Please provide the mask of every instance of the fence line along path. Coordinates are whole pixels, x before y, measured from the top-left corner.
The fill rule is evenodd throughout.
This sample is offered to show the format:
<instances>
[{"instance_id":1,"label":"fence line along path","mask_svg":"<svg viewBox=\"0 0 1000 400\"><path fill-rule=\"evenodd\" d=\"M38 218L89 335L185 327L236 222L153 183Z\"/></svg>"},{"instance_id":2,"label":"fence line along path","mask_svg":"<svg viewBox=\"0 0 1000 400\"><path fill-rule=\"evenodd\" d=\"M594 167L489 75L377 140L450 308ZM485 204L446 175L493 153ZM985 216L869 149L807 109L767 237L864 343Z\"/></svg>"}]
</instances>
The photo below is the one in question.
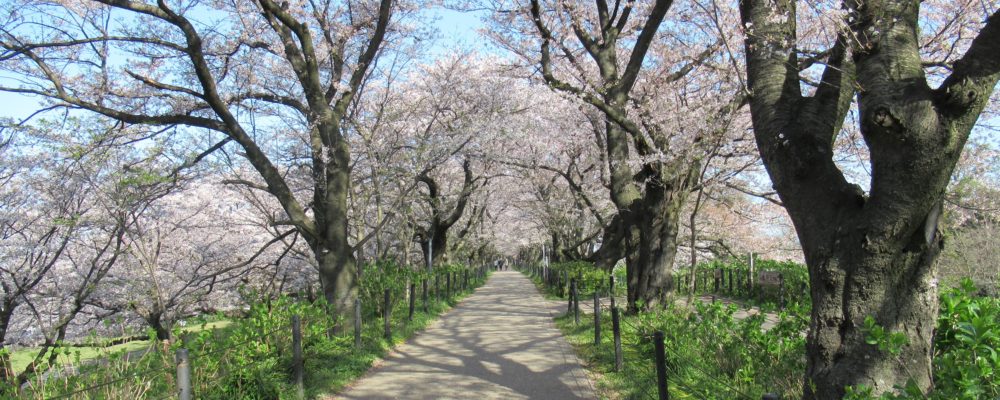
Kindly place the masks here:
<instances>
[{"instance_id":1,"label":"fence line along path","mask_svg":"<svg viewBox=\"0 0 1000 400\"><path fill-rule=\"evenodd\" d=\"M378 366L335 399L595 399L591 383L573 350L551 320L565 309L563 303L544 300L529 280L517 271L495 272L487 283L411 341L398 347Z\"/></svg>"}]
</instances>

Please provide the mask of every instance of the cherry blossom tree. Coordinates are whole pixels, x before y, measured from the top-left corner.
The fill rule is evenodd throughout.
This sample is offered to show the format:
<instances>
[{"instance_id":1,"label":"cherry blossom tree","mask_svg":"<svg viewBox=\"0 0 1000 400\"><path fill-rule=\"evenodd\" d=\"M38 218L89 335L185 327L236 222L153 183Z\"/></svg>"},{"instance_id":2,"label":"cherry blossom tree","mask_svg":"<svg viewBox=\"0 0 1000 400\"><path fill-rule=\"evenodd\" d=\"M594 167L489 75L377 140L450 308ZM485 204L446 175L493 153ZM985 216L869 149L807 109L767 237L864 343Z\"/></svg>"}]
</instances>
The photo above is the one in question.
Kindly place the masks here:
<instances>
[{"instance_id":1,"label":"cherry blossom tree","mask_svg":"<svg viewBox=\"0 0 1000 400\"><path fill-rule=\"evenodd\" d=\"M745 49L754 131L760 153L775 189L794 223L810 272L813 306L808 342L804 398L840 399L850 385L867 385L878 394L908 385L925 392L932 388L931 360L933 332L937 315L936 259L945 243L938 226L942 213L942 202L951 174L1000 77L1000 17L995 9L980 7L978 2L852 1L811 4L801 9L799 2L741 1L740 10L746 34ZM871 179L866 188L850 182L834 161L834 144L853 100L857 104L857 128L870 156ZM907 338L898 355L889 355L866 343L863 321L868 317ZM808 36L809 28L822 25L835 26L823 35ZM821 61L816 73L799 72L804 66ZM811 55L802 52L818 43L821 50ZM832 25L808 18L822 14ZM940 12L956 8L964 11L957 14Z\"/></svg>"},{"instance_id":2,"label":"cherry blossom tree","mask_svg":"<svg viewBox=\"0 0 1000 400\"><path fill-rule=\"evenodd\" d=\"M92 305L104 280L121 261L127 247L125 233L152 202L173 190L174 184L147 169L149 156L123 145L147 134L141 130L121 128L93 120L68 119L60 123L51 122L38 128L27 126L5 126L4 131L15 131L15 137L5 143L0 161L5 180L0 197L0 233L3 239L0 254L0 360L3 380L17 387L37 373L43 372L52 365L58 355L52 349L70 336L74 327L92 324L107 315ZM9 344L41 342L29 366L21 371L11 370Z\"/></svg>"},{"instance_id":3,"label":"cherry blossom tree","mask_svg":"<svg viewBox=\"0 0 1000 400\"><path fill-rule=\"evenodd\" d=\"M19 77L19 83L5 84L0 90L44 97L54 106L87 110L125 123L185 128L215 138L216 143L198 153L210 153L231 143L239 147L241 156L257 174L243 183L266 192L277 199L286 217L280 223L294 227L308 244L316 260L324 296L350 325L350 308L358 292L356 259L348 237L348 198L350 181L350 148L344 123L346 115L383 52L394 37L407 34L403 20L419 5L388 0L366 1L277 2L270 0L223 2L199 1L160 1L155 3L110 0L49 2L22 0L5 3L3 10L2 69ZM309 187L296 192L289 171L281 162L291 155L281 153L289 141L301 140L307 151L301 155Z\"/></svg>"},{"instance_id":4,"label":"cherry blossom tree","mask_svg":"<svg viewBox=\"0 0 1000 400\"><path fill-rule=\"evenodd\" d=\"M104 310L135 313L154 331L158 340L169 340L172 327L177 320L204 312L204 302L213 300L218 304L239 305L235 295L242 280L256 270L274 267L268 263L277 258L278 243L297 231L286 228L273 237L254 223L255 216L249 206L243 203L230 191L212 184L196 183L183 190L179 190L161 199L145 210L125 233L127 251L122 260L104 281L104 289L95 300Z\"/></svg>"},{"instance_id":5,"label":"cherry blossom tree","mask_svg":"<svg viewBox=\"0 0 1000 400\"><path fill-rule=\"evenodd\" d=\"M664 24L673 3L665 0L648 3L598 1L591 3L529 1L489 3L494 12L493 38L537 70L542 80L552 88L571 95L600 111L604 119L595 129L602 138L611 199L617 211L601 236L602 247L594 257L605 266L625 257L628 266L629 308L636 311L639 304L649 307L661 303L672 288L671 273L675 260L681 210L694 186L707 150L718 141L711 139L733 133L720 122L728 119L744 102L733 51L726 46L732 33L721 28L735 16L724 9L701 3L678 6L677 17Z\"/></svg>"}]
</instances>

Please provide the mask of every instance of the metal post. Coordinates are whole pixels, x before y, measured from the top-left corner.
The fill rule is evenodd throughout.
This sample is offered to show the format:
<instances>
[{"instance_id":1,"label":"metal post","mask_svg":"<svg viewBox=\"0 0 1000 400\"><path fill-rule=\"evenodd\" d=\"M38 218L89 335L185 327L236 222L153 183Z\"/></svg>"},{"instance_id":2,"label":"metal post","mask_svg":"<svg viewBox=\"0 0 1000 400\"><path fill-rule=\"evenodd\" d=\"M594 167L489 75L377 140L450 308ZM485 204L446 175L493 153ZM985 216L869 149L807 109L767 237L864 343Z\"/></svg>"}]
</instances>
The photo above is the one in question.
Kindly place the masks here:
<instances>
[{"instance_id":1,"label":"metal post","mask_svg":"<svg viewBox=\"0 0 1000 400\"><path fill-rule=\"evenodd\" d=\"M665 359L664 334L661 330L654 332L654 345L658 392L660 400L665 400L669 399L669 395L667 385L667 380Z\"/></svg>"},{"instance_id":2,"label":"metal post","mask_svg":"<svg viewBox=\"0 0 1000 400\"><path fill-rule=\"evenodd\" d=\"M432 240L433 234L429 233L427 243L428 247L427 258L426 263L428 272L433 271L433 242Z\"/></svg>"},{"instance_id":3,"label":"metal post","mask_svg":"<svg viewBox=\"0 0 1000 400\"><path fill-rule=\"evenodd\" d=\"M292 336L293 358L293 374L296 390L296 397L301 400L305 398L304 389L304 372L302 344L301 319L299 315L292 315Z\"/></svg>"},{"instance_id":4,"label":"metal post","mask_svg":"<svg viewBox=\"0 0 1000 400\"><path fill-rule=\"evenodd\" d=\"M384 333L385 339L391 343L392 342L391 325L391 309L392 307L389 289L385 289L384 292L383 315L384 327Z\"/></svg>"},{"instance_id":5,"label":"metal post","mask_svg":"<svg viewBox=\"0 0 1000 400\"><path fill-rule=\"evenodd\" d=\"M360 348L362 344L362 312L361 303L360 299L355 299L354 306L354 331L355 347Z\"/></svg>"},{"instance_id":6,"label":"metal post","mask_svg":"<svg viewBox=\"0 0 1000 400\"><path fill-rule=\"evenodd\" d=\"M616 306L612 306L612 323L615 359L615 363L614 370L617 372L622 370L623 366L623 359L621 338L620 319L619 310Z\"/></svg>"},{"instance_id":7,"label":"metal post","mask_svg":"<svg viewBox=\"0 0 1000 400\"><path fill-rule=\"evenodd\" d=\"M192 391L190 373L190 365L188 355L188 350L183 348L176 351L177 375L177 384L179 391L178 398L181 400L190 400L192 397Z\"/></svg>"}]
</instances>

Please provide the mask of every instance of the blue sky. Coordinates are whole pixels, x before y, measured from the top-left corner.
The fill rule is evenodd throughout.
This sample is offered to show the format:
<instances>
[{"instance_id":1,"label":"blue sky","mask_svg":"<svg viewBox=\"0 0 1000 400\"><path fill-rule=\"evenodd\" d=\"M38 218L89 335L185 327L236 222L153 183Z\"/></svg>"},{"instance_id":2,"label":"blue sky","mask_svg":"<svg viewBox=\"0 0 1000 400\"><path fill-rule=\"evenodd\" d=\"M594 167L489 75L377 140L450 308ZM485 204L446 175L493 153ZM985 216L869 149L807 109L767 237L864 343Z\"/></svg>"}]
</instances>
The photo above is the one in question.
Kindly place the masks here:
<instances>
[{"instance_id":1,"label":"blue sky","mask_svg":"<svg viewBox=\"0 0 1000 400\"><path fill-rule=\"evenodd\" d=\"M479 14L468 12L463 12L441 8L437 8L427 11L434 19L435 24L440 32L439 42L432 48L433 56L459 48L467 49L483 47L481 38L476 31L482 26ZM10 117L19 119L27 117L41 107L39 99L35 97L7 92L0 92L0 118ZM5 85L12 85L10 74L0 72L0 81Z\"/></svg>"},{"instance_id":2,"label":"blue sky","mask_svg":"<svg viewBox=\"0 0 1000 400\"><path fill-rule=\"evenodd\" d=\"M441 35L441 42L438 48L444 50L453 49L456 47L483 47L481 38L476 31L482 27L480 19L480 14L469 12L462 12L441 8L429 12L436 18L435 23Z\"/></svg>"}]
</instances>

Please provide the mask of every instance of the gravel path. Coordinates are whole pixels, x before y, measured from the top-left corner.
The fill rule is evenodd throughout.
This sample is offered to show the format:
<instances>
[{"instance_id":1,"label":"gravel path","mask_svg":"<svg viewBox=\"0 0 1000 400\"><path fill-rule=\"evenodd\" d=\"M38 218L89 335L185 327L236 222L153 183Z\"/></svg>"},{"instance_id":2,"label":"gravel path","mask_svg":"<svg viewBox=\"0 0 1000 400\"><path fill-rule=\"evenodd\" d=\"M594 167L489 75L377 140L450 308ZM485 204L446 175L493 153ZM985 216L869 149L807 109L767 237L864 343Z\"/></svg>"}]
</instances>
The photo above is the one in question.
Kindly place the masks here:
<instances>
[{"instance_id":1,"label":"gravel path","mask_svg":"<svg viewBox=\"0 0 1000 400\"><path fill-rule=\"evenodd\" d=\"M592 385L573 350L552 322L552 318L563 311L563 303L544 300L529 280L517 271L495 272L488 282L421 334L392 352L386 359L335 399L595 399Z\"/></svg>"}]
</instances>

